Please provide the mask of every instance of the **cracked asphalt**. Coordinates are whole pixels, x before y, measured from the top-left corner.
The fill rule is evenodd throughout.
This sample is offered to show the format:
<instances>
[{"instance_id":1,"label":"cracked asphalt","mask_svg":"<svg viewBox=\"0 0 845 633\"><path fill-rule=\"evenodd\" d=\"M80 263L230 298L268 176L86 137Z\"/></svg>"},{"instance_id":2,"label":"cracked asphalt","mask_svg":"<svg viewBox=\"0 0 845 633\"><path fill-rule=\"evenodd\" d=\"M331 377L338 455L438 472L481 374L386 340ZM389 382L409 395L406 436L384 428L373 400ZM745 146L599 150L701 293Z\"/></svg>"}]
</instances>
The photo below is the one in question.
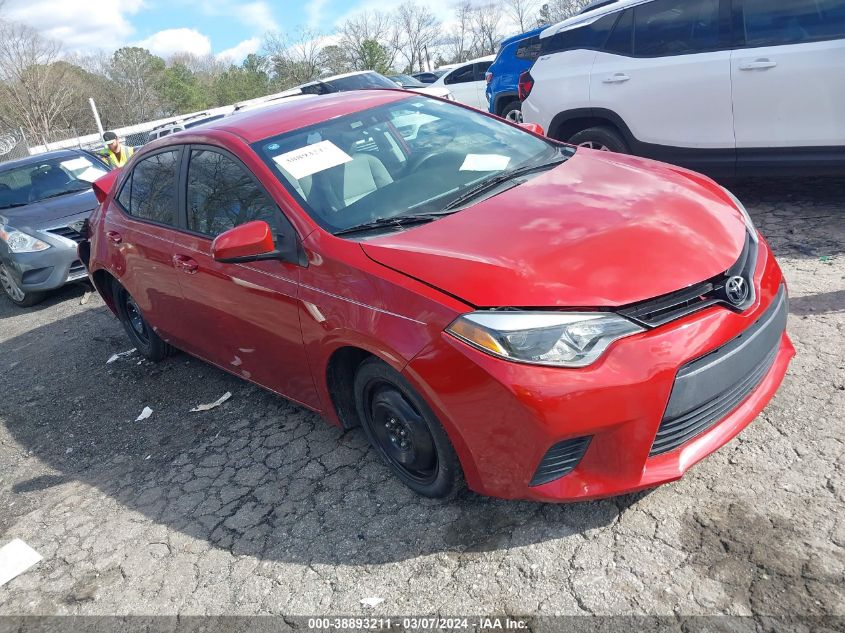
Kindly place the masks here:
<instances>
[{"instance_id":1,"label":"cracked asphalt","mask_svg":"<svg viewBox=\"0 0 845 633\"><path fill-rule=\"evenodd\" d=\"M642 494L568 505L499 501L467 493L448 504L418 498L389 474L357 429L344 434L314 414L183 354L153 365L132 354L107 365L110 355L130 348L121 327L96 295L81 305L85 286L69 286L35 309L21 310L0 299L0 545L19 537L45 557L41 563L0 588L0 615L115 614L172 615L209 614L622 614L845 615L845 426L845 179L729 182L775 249L791 287L789 330L798 351L780 391L763 413L736 439L694 468L680 481ZM228 390L233 397L212 411L191 413L192 406L214 401ZM360 604L364 597L381 597L385 601L372 608ZM154 410L148 420L134 421L146 405Z\"/></svg>"}]
</instances>

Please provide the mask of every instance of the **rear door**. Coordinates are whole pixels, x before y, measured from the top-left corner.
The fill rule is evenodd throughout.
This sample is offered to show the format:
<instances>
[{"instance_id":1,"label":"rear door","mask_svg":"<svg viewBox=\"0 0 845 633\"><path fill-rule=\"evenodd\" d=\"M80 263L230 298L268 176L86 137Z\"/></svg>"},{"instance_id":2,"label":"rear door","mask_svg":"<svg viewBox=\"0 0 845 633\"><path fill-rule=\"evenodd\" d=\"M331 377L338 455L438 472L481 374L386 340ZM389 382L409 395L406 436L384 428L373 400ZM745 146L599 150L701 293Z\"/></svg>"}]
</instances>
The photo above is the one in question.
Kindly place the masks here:
<instances>
[{"instance_id":1,"label":"rear door","mask_svg":"<svg viewBox=\"0 0 845 633\"><path fill-rule=\"evenodd\" d=\"M178 147L164 149L145 157L136 164L122 185L113 203L123 212L118 214L108 214L105 229L112 261L117 262L119 281L136 301L145 318L161 337L179 347L183 346L186 332L181 291L177 274L172 262L174 241L178 235L178 178L182 149Z\"/></svg>"},{"instance_id":2,"label":"rear door","mask_svg":"<svg viewBox=\"0 0 845 633\"><path fill-rule=\"evenodd\" d=\"M738 48L733 52L731 64L736 139L739 150L754 148L845 146L845 0L735 0L735 26Z\"/></svg>"},{"instance_id":3,"label":"rear door","mask_svg":"<svg viewBox=\"0 0 845 633\"><path fill-rule=\"evenodd\" d=\"M217 235L240 224L255 220L265 220L272 227L278 245L284 240L297 240L296 233L267 192L238 158L222 149L208 146L191 146L187 151L182 186L185 196L185 230L175 242L174 255L180 270L179 279L184 299L183 318L191 324L189 351L221 367L306 405L318 407L319 403L302 342L299 318L299 265L275 260L238 264L216 262L211 255L211 243Z\"/></svg>"},{"instance_id":4,"label":"rear door","mask_svg":"<svg viewBox=\"0 0 845 633\"><path fill-rule=\"evenodd\" d=\"M486 75L487 71L492 64L492 61L475 62L474 71L474 82L476 86L476 101L473 105L477 108L487 111L489 108L489 102L486 93Z\"/></svg>"},{"instance_id":5,"label":"rear door","mask_svg":"<svg viewBox=\"0 0 845 633\"><path fill-rule=\"evenodd\" d=\"M716 159L731 162L735 151L730 78L730 25L729 4L724 0L655 0L624 11L606 42L595 57L590 79L590 102L593 107L606 109L618 114L638 141L649 146L633 148L635 152L683 163L694 163L702 158L701 150L721 150ZM677 151L672 148L688 148L695 151Z\"/></svg>"},{"instance_id":6,"label":"rear door","mask_svg":"<svg viewBox=\"0 0 845 633\"><path fill-rule=\"evenodd\" d=\"M459 67L449 72L444 78L444 83L452 93L456 101L474 107L478 107L478 94L477 81L475 73L475 64L471 63Z\"/></svg>"}]
</instances>

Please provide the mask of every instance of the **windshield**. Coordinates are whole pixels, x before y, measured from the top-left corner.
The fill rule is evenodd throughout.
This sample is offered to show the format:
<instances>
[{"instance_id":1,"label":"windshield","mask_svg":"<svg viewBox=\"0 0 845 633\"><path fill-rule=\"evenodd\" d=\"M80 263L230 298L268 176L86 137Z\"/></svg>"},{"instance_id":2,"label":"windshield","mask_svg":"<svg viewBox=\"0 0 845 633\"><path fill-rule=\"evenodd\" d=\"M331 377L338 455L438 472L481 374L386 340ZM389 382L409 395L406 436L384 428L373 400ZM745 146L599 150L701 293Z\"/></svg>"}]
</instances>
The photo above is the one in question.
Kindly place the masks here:
<instances>
[{"instance_id":1,"label":"windshield","mask_svg":"<svg viewBox=\"0 0 845 633\"><path fill-rule=\"evenodd\" d=\"M334 233L372 221L429 213L441 212L470 189L505 172L560 156L560 147L495 118L446 102L415 96L257 142L253 147L271 167L281 182L321 226Z\"/></svg>"},{"instance_id":2,"label":"windshield","mask_svg":"<svg viewBox=\"0 0 845 633\"><path fill-rule=\"evenodd\" d=\"M84 156L78 155L33 162L22 166L0 171L0 209L22 206L42 200L88 189L93 181L108 173L103 166Z\"/></svg>"},{"instance_id":3,"label":"windshield","mask_svg":"<svg viewBox=\"0 0 845 633\"><path fill-rule=\"evenodd\" d=\"M329 80L324 82L338 91L347 91L365 89L378 89L383 88L396 89L396 84L382 75L374 72L369 72L341 78Z\"/></svg>"},{"instance_id":4,"label":"windshield","mask_svg":"<svg viewBox=\"0 0 845 633\"><path fill-rule=\"evenodd\" d=\"M391 75L390 78L391 79L399 84L403 87L412 87L410 88L426 87L426 85L418 80L408 75L400 74L396 75Z\"/></svg>"}]
</instances>

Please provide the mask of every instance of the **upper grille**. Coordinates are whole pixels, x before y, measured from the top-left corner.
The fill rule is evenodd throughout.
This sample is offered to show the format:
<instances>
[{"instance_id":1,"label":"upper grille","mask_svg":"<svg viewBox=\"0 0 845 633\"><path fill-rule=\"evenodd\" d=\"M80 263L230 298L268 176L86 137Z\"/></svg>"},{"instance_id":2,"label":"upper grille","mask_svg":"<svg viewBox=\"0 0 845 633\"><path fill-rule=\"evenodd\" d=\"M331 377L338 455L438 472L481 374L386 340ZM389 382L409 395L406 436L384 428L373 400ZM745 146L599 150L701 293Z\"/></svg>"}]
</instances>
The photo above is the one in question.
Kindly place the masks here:
<instances>
[{"instance_id":1,"label":"upper grille","mask_svg":"<svg viewBox=\"0 0 845 633\"><path fill-rule=\"evenodd\" d=\"M788 309L785 289L782 285L777 295L765 313L746 330L723 346L685 365L678 371L668 404L650 452L652 456L673 450L716 424L739 405L759 384L773 364L778 352L781 335L785 329Z\"/></svg>"},{"instance_id":2,"label":"upper grille","mask_svg":"<svg viewBox=\"0 0 845 633\"><path fill-rule=\"evenodd\" d=\"M560 478L572 471L579 464L593 436L585 436L562 441L552 446L547 452L540 464L529 486L540 485Z\"/></svg>"},{"instance_id":3,"label":"upper grille","mask_svg":"<svg viewBox=\"0 0 845 633\"><path fill-rule=\"evenodd\" d=\"M47 229L47 232L69 239L78 243L82 242L84 238L82 234L68 226L63 226Z\"/></svg>"},{"instance_id":4,"label":"upper grille","mask_svg":"<svg viewBox=\"0 0 845 633\"><path fill-rule=\"evenodd\" d=\"M754 301L753 278L757 260L758 246L756 241L747 233L744 247L737 261L726 271L710 279L678 291L620 308L618 313L646 327L653 328L716 304L724 305L732 309L740 311L748 307ZM726 280L735 275L743 277L746 281L751 292L745 302L738 306L728 301L725 290Z\"/></svg>"}]
</instances>

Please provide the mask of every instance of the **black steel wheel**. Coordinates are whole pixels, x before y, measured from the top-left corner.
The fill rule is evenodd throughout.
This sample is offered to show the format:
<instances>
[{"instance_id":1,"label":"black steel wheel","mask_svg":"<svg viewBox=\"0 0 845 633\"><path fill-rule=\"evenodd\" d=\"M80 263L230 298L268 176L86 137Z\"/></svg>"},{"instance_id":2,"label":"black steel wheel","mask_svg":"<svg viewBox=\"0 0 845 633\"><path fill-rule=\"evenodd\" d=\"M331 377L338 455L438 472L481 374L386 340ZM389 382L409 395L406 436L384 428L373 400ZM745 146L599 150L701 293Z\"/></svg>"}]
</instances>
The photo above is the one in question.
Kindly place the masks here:
<instances>
[{"instance_id":1,"label":"black steel wheel","mask_svg":"<svg viewBox=\"0 0 845 633\"><path fill-rule=\"evenodd\" d=\"M359 367L355 382L356 403L363 428L370 442L394 473L413 490L425 496L437 498L452 498L463 486L463 475L458 459L445 431L428 406L399 373L377 359L369 359Z\"/></svg>"},{"instance_id":2,"label":"black steel wheel","mask_svg":"<svg viewBox=\"0 0 845 633\"><path fill-rule=\"evenodd\" d=\"M151 361L159 361L171 354L171 347L159 337L145 319L135 299L119 283L115 282L113 296L119 318L131 342L140 354Z\"/></svg>"}]
</instances>

